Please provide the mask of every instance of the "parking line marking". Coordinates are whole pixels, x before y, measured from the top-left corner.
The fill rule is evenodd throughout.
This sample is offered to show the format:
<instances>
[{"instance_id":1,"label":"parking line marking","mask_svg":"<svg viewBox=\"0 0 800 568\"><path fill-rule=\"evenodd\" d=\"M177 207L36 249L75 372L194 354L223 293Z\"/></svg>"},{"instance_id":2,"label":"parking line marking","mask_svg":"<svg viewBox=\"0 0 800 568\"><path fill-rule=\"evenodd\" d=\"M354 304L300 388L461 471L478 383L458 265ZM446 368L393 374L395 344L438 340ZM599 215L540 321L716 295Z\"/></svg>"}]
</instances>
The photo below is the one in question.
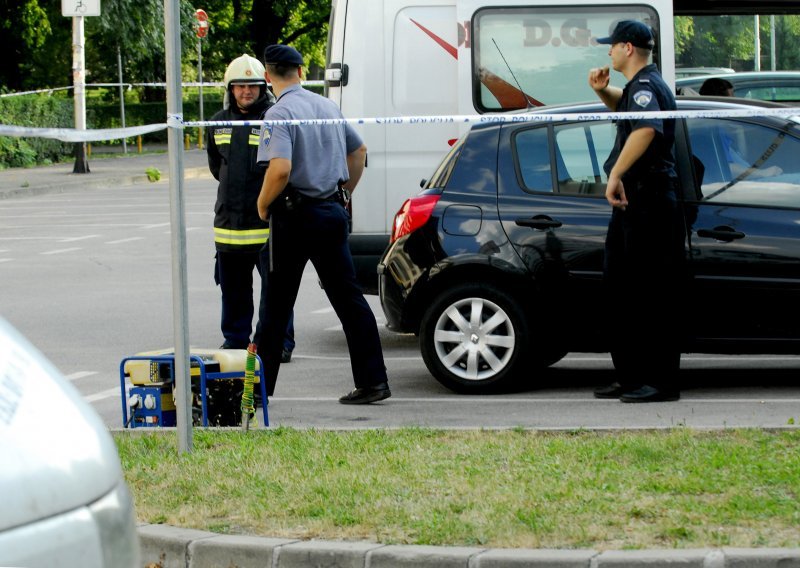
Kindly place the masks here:
<instances>
[{"instance_id":1,"label":"parking line marking","mask_svg":"<svg viewBox=\"0 0 800 568\"><path fill-rule=\"evenodd\" d=\"M325 356L303 355L299 355L293 354L292 359L293 361L297 359L320 360L350 361L350 356ZM421 361L422 359L421 355L417 355L413 356L384 356L384 361Z\"/></svg>"},{"instance_id":2,"label":"parking line marking","mask_svg":"<svg viewBox=\"0 0 800 568\"><path fill-rule=\"evenodd\" d=\"M335 310L331 307L325 307L327 308L323 308L310 312L313 314L322 314L331 313Z\"/></svg>"},{"instance_id":3,"label":"parking line marking","mask_svg":"<svg viewBox=\"0 0 800 568\"><path fill-rule=\"evenodd\" d=\"M97 372L93 371L80 371L64 376L69 380L74 380L97 374Z\"/></svg>"},{"instance_id":4,"label":"parking line marking","mask_svg":"<svg viewBox=\"0 0 800 568\"><path fill-rule=\"evenodd\" d=\"M75 248L59 249L53 250L40 253L42 255L51 255L65 253L69 252L82 250L82 248L80 247L73 247Z\"/></svg>"},{"instance_id":5,"label":"parking line marking","mask_svg":"<svg viewBox=\"0 0 800 568\"><path fill-rule=\"evenodd\" d=\"M394 402L431 403L478 403L482 404L493 403L580 403L607 404L624 404L615 399L597 399L593 397L581 398L507 398L480 397L469 395L456 395L445 397L399 397L394 395L387 401ZM719 399L689 398L682 396L681 400L664 404L679 404L683 403L700 404L725 404L729 403L742 404L762 403L777 404L800 404L800 398L772 399L755 398L751 399ZM338 401L338 397L270 397L270 399L279 402L327 402ZM636 405L624 405L625 408L632 408Z\"/></svg>"},{"instance_id":6,"label":"parking line marking","mask_svg":"<svg viewBox=\"0 0 800 568\"><path fill-rule=\"evenodd\" d=\"M100 235L84 235L86 236L74 237L58 239L58 242L64 242L62 243L84 240L94 238L96 238Z\"/></svg>"},{"instance_id":7,"label":"parking line marking","mask_svg":"<svg viewBox=\"0 0 800 568\"><path fill-rule=\"evenodd\" d=\"M85 396L84 399L88 402L92 403L100 400L120 395L120 388L116 387L90 395Z\"/></svg>"},{"instance_id":8,"label":"parking line marking","mask_svg":"<svg viewBox=\"0 0 800 568\"><path fill-rule=\"evenodd\" d=\"M105 244L108 245L118 244L128 242L140 240L144 240L144 237L129 237L131 238L127 238L111 241L106 242Z\"/></svg>"}]
</instances>

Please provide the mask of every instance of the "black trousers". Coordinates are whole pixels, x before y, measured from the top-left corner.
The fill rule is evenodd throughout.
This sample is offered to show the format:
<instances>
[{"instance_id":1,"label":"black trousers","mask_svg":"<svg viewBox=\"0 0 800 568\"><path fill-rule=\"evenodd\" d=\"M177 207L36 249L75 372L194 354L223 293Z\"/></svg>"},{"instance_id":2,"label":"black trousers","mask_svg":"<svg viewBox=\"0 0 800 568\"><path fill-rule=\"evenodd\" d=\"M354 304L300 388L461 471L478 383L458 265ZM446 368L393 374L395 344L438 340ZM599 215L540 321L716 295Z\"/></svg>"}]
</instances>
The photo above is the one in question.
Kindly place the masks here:
<instances>
[{"instance_id":1,"label":"black trousers","mask_svg":"<svg viewBox=\"0 0 800 568\"><path fill-rule=\"evenodd\" d=\"M343 206L334 201L307 201L291 210L275 210L271 212L270 251L271 267L261 267L269 270L267 290L262 298L260 315L261 329L258 352L264 363L265 380L268 394L273 395L278 376L283 332L297 297L304 269L308 261L312 262L328 298L342 324L348 347L355 387L366 387L388 381L375 317L358 284L348 244L349 215Z\"/></svg>"},{"instance_id":2,"label":"black trousers","mask_svg":"<svg viewBox=\"0 0 800 568\"><path fill-rule=\"evenodd\" d=\"M619 382L625 386L649 385L664 389L677 389L681 349L684 338L680 330L685 317L682 313L686 280L685 257L685 228L676 199L675 182L672 178L656 177L648 180L625 181L625 190L629 203L624 211L615 208L609 224L605 246L604 279L612 351Z\"/></svg>"},{"instance_id":3,"label":"black trousers","mask_svg":"<svg viewBox=\"0 0 800 568\"><path fill-rule=\"evenodd\" d=\"M266 273L262 269L262 265L268 262L268 250L265 246L262 250L236 252L218 251L216 255L215 272L215 280L220 287L222 296L221 309L221 330L226 344L232 348L246 349L250 342L254 312L253 297L253 270L258 270L263 286ZM295 346L293 320L290 314L284 337L283 347L291 352ZM256 334L253 338L254 343L260 331L260 321L256 328Z\"/></svg>"}]
</instances>

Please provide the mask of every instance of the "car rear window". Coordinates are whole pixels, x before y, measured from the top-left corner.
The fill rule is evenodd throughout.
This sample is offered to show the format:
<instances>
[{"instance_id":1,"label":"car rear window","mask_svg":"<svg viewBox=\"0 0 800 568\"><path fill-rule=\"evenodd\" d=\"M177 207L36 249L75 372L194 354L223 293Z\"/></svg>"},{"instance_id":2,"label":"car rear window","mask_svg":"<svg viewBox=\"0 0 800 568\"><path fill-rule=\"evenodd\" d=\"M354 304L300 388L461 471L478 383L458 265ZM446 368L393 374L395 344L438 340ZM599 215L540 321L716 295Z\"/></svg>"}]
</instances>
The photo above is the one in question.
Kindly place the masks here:
<instances>
[{"instance_id":1,"label":"car rear window","mask_svg":"<svg viewBox=\"0 0 800 568\"><path fill-rule=\"evenodd\" d=\"M456 142L442 161L426 184L424 185L424 189L439 188L444 188L449 180L451 176L467 136L464 136Z\"/></svg>"}]
</instances>

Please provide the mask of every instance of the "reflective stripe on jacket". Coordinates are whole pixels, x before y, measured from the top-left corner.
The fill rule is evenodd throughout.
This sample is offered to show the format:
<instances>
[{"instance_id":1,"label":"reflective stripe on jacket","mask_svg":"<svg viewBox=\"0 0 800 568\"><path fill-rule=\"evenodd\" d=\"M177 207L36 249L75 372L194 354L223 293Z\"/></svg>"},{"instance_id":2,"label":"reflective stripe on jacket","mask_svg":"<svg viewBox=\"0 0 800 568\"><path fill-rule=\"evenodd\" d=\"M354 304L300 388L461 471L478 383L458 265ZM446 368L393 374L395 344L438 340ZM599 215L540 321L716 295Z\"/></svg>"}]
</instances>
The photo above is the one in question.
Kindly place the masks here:
<instances>
[{"instance_id":1,"label":"reflective stripe on jacket","mask_svg":"<svg viewBox=\"0 0 800 568\"><path fill-rule=\"evenodd\" d=\"M239 126L235 127L218 125L207 128L207 151L210 171L219 182L215 206L214 231L216 249L229 252L258 250L266 243L269 233L268 224L259 218L256 204L261 188L266 168L257 165L256 158L260 134L260 126ZM211 121L260 120L267 108L272 104L263 96L251 106L247 113L243 113L234 105L215 114Z\"/></svg>"}]
</instances>

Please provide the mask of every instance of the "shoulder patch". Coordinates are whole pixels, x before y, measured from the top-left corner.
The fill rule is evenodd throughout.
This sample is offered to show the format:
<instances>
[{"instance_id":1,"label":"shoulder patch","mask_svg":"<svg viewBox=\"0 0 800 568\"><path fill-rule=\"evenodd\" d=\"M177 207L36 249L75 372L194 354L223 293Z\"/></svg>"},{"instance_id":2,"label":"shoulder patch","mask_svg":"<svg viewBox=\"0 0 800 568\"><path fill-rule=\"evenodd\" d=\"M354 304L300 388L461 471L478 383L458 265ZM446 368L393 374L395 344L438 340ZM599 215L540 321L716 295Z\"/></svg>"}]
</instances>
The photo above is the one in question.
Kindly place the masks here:
<instances>
[{"instance_id":1,"label":"shoulder patch","mask_svg":"<svg viewBox=\"0 0 800 568\"><path fill-rule=\"evenodd\" d=\"M273 126L271 125L262 125L262 134L264 145L267 146L269 145L271 139L271 135Z\"/></svg>"},{"instance_id":2,"label":"shoulder patch","mask_svg":"<svg viewBox=\"0 0 800 568\"><path fill-rule=\"evenodd\" d=\"M652 92L646 90L642 90L635 93L632 98L636 104L642 107L646 107L650 102L652 100L653 96Z\"/></svg>"},{"instance_id":3,"label":"shoulder patch","mask_svg":"<svg viewBox=\"0 0 800 568\"><path fill-rule=\"evenodd\" d=\"M644 77L637 80L641 83L650 83L650 79L648 78L644 78Z\"/></svg>"}]
</instances>

